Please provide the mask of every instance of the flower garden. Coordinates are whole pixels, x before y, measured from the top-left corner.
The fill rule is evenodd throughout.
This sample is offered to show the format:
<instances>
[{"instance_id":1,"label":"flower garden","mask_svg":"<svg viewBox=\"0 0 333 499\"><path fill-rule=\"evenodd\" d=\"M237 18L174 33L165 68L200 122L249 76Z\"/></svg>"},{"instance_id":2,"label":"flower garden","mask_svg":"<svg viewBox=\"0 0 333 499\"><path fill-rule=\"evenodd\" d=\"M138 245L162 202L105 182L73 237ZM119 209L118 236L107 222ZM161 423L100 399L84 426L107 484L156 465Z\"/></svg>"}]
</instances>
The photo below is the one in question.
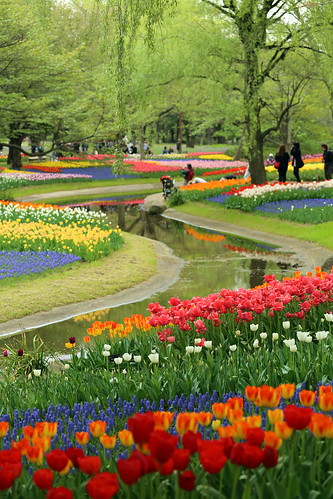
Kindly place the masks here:
<instances>
[{"instance_id":1,"label":"flower garden","mask_svg":"<svg viewBox=\"0 0 333 499\"><path fill-rule=\"evenodd\" d=\"M318 268L303 275L299 271L280 281L268 274L263 285L250 289L223 289L207 296L186 300L171 296L167 307L155 302L150 303L146 315L134 314L120 323L95 317L82 341L69 336L63 355L55 354L36 336L31 350L24 345L6 347L1 357L2 405L0 419L0 489L4 497L79 498L107 499L113 497L167 498L204 497L239 498L328 497L332 495L333 383L333 273ZM276 182L276 172L268 169L269 183L256 187L243 177L246 165L234 162L221 154L198 154L193 156L154 159L144 162L127 158L131 175L151 174L153 178L162 172L179 171L188 160L207 182L180 187L171 200L173 206L199 200L217 206L310 224L333 220L333 181L322 181L322 169L316 157L306 158L302 184ZM76 208L1 201L0 206L0 279L7 283L12 279L53 271L65 265L80 265L103 257L124 244L120 229L111 227L105 215ZM47 163L26 166L36 172L16 175L68 175L68 161ZM85 169L112 172L110 166L98 166L95 158L83 161L74 160L71 167L84 176ZM192 237L213 243L223 241L224 235L206 233L189 225L184 228ZM230 173L237 178L220 179Z\"/></svg>"}]
</instances>

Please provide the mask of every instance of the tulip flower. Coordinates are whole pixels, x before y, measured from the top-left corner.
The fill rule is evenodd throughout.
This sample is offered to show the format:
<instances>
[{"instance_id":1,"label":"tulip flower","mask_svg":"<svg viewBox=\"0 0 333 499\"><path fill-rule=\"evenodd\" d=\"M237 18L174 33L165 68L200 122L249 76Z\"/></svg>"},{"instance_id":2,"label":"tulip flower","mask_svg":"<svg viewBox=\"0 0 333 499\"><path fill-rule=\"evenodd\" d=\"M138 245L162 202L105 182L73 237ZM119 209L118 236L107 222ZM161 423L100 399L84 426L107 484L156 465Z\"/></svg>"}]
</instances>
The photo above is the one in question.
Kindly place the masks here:
<instances>
[{"instance_id":1,"label":"tulip flower","mask_svg":"<svg viewBox=\"0 0 333 499\"><path fill-rule=\"evenodd\" d=\"M312 409L308 408L301 408L291 404L284 408L284 415L285 421L289 427L297 430L301 430L307 427L311 420L312 413L313 413Z\"/></svg>"},{"instance_id":2,"label":"tulip flower","mask_svg":"<svg viewBox=\"0 0 333 499\"><path fill-rule=\"evenodd\" d=\"M278 437L284 440L290 438L293 432L293 429L288 426L286 422L282 421L281 422L277 421L274 425L274 430Z\"/></svg>"},{"instance_id":3,"label":"tulip flower","mask_svg":"<svg viewBox=\"0 0 333 499\"><path fill-rule=\"evenodd\" d=\"M140 355L137 355L133 357L134 362L139 363L141 362L142 358Z\"/></svg>"},{"instance_id":4,"label":"tulip flower","mask_svg":"<svg viewBox=\"0 0 333 499\"><path fill-rule=\"evenodd\" d=\"M107 422L98 420L89 423L89 429L91 433L93 436L98 438L105 434L106 430L106 423Z\"/></svg>"},{"instance_id":5,"label":"tulip flower","mask_svg":"<svg viewBox=\"0 0 333 499\"><path fill-rule=\"evenodd\" d=\"M119 439L122 444L123 445L127 447L131 447L134 443L133 435L132 435L131 431L125 429L120 431L119 430L118 435Z\"/></svg>"},{"instance_id":6,"label":"tulip flower","mask_svg":"<svg viewBox=\"0 0 333 499\"><path fill-rule=\"evenodd\" d=\"M68 466L69 459L66 453L60 449L55 449L46 454L46 460L50 468L55 471L59 472L66 468L67 464Z\"/></svg>"},{"instance_id":7,"label":"tulip flower","mask_svg":"<svg viewBox=\"0 0 333 499\"><path fill-rule=\"evenodd\" d=\"M231 352L232 352L236 351L237 347L237 345L233 344L235 345L230 345L229 348Z\"/></svg>"},{"instance_id":8,"label":"tulip flower","mask_svg":"<svg viewBox=\"0 0 333 499\"><path fill-rule=\"evenodd\" d=\"M38 488L44 490L46 490L52 487L54 476L53 472L49 469L39 469L34 472L33 477L33 481Z\"/></svg>"},{"instance_id":9,"label":"tulip flower","mask_svg":"<svg viewBox=\"0 0 333 499\"><path fill-rule=\"evenodd\" d=\"M86 486L86 490L89 496L94 499L99 498L110 498L114 496L118 492L119 488L119 483L117 474L108 472L103 472L94 476L87 482Z\"/></svg>"},{"instance_id":10,"label":"tulip flower","mask_svg":"<svg viewBox=\"0 0 333 499\"><path fill-rule=\"evenodd\" d=\"M81 458L78 458L78 464L79 468L82 472L87 474L90 475L95 475L100 472L101 465L101 461L100 457L96 456L85 456Z\"/></svg>"},{"instance_id":11,"label":"tulip flower","mask_svg":"<svg viewBox=\"0 0 333 499\"><path fill-rule=\"evenodd\" d=\"M155 353L152 353L148 355L149 360L153 363L158 363L159 361L159 355L156 351Z\"/></svg>"},{"instance_id":12,"label":"tulip flower","mask_svg":"<svg viewBox=\"0 0 333 499\"><path fill-rule=\"evenodd\" d=\"M333 409L333 393L323 393L319 395L318 400L318 404L321 410L326 412L327 411L332 411Z\"/></svg>"},{"instance_id":13,"label":"tulip flower","mask_svg":"<svg viewBox=\"0 0 333 499\"><path fill-rule=\"evenodd\" d=\"M73 497L73 492L69 489L63 486L59 486L61 487L52 488L48 489L46 496L46 499L72 499Z\"/></svg>"},{"instance_id":14,"label":"tulip flower","mask_svg":"<svg viewBox=\"0 0 333 499\"><path fill-rule=\"evenodd\" d=\"M132 485L137 482L141 475L141 467L140 463L137 459L133 459L129 458L130 459L118 459L117 463L117 467L120 478L126 485Z\"/></svg>"},{"instance_id":15,"label":"tulip flower","mask_svg":"<svg viewBox=\"0 0 333 499\"><path fill-rule=\"evenodd\" d=\"M90 437L88 432L76 432L75 435L76 441L81 445L86 445L88 442Z\"/></svg>"},{"instance_id":16,"label":"tulip flower","mask_svg":"<svg viewBox=\"0 0 333 499\"><path fill-rule=\"evenodd\" d=\"M316 395L316 393L315 391L305 390L301 390L299 393L299 399L302 405L306 407L310 407L314 404Z\"/></svg>"},{"instance_id":17,"label":"tulip flower","mask_svg":"<svg viewBox=\"0 0 333 499\"><path fill-rule=\"evenodd\" d=\"M278 422L283 421L284 415L282 410L280 409L277 409L273 410L267 410L267 415L269 420L271 424L275 424L275 422L280 421Z\"/></svg>"},{"instance_id":18,"label":"tulip flower","mask_svg":"<svg viewBox=\"0 0 333 499\"><path fill-rule=\"evenodd\" d=\"M281 394L282 398L287 399L289 399L294 395L295 391L295 384L292 384L288 383L286 384L280 384L278 388Z\"/></svg>"}]
</instances>

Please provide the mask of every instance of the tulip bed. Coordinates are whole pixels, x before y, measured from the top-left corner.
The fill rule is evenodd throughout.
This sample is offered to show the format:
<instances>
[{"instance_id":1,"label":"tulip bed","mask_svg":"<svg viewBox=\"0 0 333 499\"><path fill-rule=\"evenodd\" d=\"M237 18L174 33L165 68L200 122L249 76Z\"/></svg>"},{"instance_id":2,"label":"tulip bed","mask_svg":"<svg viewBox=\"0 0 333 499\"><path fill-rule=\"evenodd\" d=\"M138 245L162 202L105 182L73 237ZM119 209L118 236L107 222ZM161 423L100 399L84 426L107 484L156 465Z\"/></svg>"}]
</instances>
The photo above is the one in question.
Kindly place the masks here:
<instances>
[{"instance_id":1,"label":"tulip bed","mask_svg":"<svg viewBox=\"0 0 333 499\"><path fill-rule=\"evenodd\" d=\"M89 497L99 499L117 494L121 497L185 497L189 491L195 497L306 497L309 491L328 498L333 485L329 472L332 466L331 440L333 436L333 376L333 344L332 331L333 273L325 273L319 268L303 277L299 272L281 282L267 275L264 285L253 289L226 290L207 296L182 301L176 297L169 298L169 308L153 302L149 306L150 316L135 315L124 319L124 323L94 321L83 340L71 337L66 344L71 360L62 360L46 351L44 345L36 340L33 350L6 348L1 359L3 393L0 430L5 451L0 451L0 488L11 498L14 488L18 497ZM45 408L45 400L52 403Z\"/></svg>"},{"instance_id":2,"label":"tulip bed","mask_svg":"<svg viewBox=\"0 0 333 499\"><path fill-rule=\"evenodd\" d=\"M0 250L25 252L30 251L36 252L45 251L52 251L75 255L87 261L91 261L106 255L117 249L123 244L123 240L118 229L112 230L104 214L100 213L90 213L80 209L61 208L45 205L38 205L0 201Z\"/></svg>"},{"instance_id":3,"label":"tulip bed","mask_svg":"<svg viewBox=\"0 0 333 499\"><path fill-rule=\"evenodd\" d=\"M105 410L96 410L95 404L85 404L72 410L65 406L51 406L42 411L16 412L12 422L5 415L0 423L0 435L3 439L3 448L0 452L0 488L7 497L12 497L14 490L18 497L74 498L87 497L94 499L110 498L117 494L122 498L131 495L148 498L158 493L160 497L186 497L185 493L191 492L191 497L214 496L234 498L241 497L263 497L264 493L272 493L275 486L279 492L275 497L301 497L310 490L329 498L332 482L329 473L332 465L331 440L333 436L333 418L326 413L333 408L332 385L318 385L318 391L296 390L294 384L282 384L275 388L265 385L259 387L246 386L245 397L233 394L224 395L222 399L207 394L180 400L161 401L157 411L147 400L115 403L110 402Z\"/></svg>"}]
</instances>

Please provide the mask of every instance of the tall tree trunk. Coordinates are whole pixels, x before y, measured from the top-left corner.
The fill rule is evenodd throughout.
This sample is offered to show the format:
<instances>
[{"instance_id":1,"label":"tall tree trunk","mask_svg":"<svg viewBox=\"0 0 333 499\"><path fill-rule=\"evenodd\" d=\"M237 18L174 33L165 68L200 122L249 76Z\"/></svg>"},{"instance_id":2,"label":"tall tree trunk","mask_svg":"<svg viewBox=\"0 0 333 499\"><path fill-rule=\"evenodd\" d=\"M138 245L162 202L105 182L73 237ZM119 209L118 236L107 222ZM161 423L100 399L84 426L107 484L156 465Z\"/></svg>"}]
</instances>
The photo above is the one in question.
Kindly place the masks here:
<instances>
[{"instance_id":1,"label":"tall tree trunk","mask_svg":"<svg viewBox=\"0 0 333 499\"><path fill-rule=\"evenodd\" d=\"M291 146L291 116L289 110L285 115L280 127L281 141L281 143L286 145L287 150L289 150Z\"/></svg>"},{"instance_id":2,"label":"tall tree trunk","mask_svg":"<svg viewBox=\"0 0 333 499\"><path fill-rule=\"evenodd\" d=\"M250 172L253 184L261 184L267 182L266 172L264 167L263 146L263 139L261 130L260 115L261 106L259 93L262 83L259 74L259 65L258 54L255 46L253 46L253 40L246 34L243 39L243 44L245 52L245 60L246 64L245 71L245 79L244 100L247 129L247 141Z\"/></svg>"},{"instance_id":3,"label":"tall tree trunk","mask_svg":"<svg viewBox=\"0 0 333 499\"><path fill-rule=\"evenodd\" d=\"M143 160L145 157L144 145L146 126L144 125L141 127L140 134L139 148L140 154L140 160Z\"/></svg>"},{"instance_id":4,"label":"tall tree trunk","mask_svg":"<svg viewBox=\"0 0 333 499\"><path fill-rule=\"evenodd\" d=\"M18 169L22 167L22 163L21 154L20 150L14 147L9 147L9 151L7 161L8 164L11 164L13 169ZM22 146L23 136L12 136L14 137L9 137L9 143L17 146L20 147Z\"/></svg>"},{"instance_id":5,"label":"tall tree trunk","mask_svg":"<svg viewBox=\"0 0 333 499\"><path fill-rule=\"evenodd\" d=\"M180 148L179 152L181 153L182 152L182 148L183 130L183 117L182 112L179 112L178 114L178 118L177 143L179 140L180 144Z\"/></svg>"},{"instance_id":6,"label":"tall tree trunk","mask_svg":"<svg viewBox=\"0 0 333 499\"><path fill-rule=\"evenodd\" d=\"M242 131L242 134L238 143L238 146L235 154L233 158L236 162L236 160L240 160L243 156L243 148L244 140L246 133L246 128L244 127Z\"/></svg>"}]
</instances>

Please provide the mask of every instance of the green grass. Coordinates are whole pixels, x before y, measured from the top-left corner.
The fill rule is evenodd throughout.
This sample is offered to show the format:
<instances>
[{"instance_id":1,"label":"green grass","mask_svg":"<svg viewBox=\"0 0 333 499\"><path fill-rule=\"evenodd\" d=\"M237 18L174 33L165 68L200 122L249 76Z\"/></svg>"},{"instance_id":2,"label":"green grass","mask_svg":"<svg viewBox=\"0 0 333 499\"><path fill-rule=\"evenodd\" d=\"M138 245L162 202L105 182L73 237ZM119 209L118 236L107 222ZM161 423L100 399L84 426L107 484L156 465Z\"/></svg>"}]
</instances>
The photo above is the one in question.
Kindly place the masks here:
<instances>
[{"instance_id":1,"label":"green grass","mask_svg":"<svg viewBox=\"0 0 333 499\"><path fill-rule=\"evenodd\" d=\"M64 305L73 304L114 294L122 290L130 288L150 278L156 271L156 254L149 240L129 234L123 233L125 243L122 248L101 260L90 263L84 262L64 268L61 272L32 278L27 282L13 282L13 286L4 286L0 291L1 308L0 313L0 323L13 319L30 315Z\"/></svg>"},{"instance_id":2,"label":"green grass","mask_svg":"<svg viewBox=\"0 0 333 499\"><path fill-rule=\"evenodd\" d=\"M238 210L226 209L221 206L214 206L208 203L192 203L175 207L177 211L237 225L251 229L288 237L299 239L316 243L333 251L333 222L328 222L311 226L267 217L261 214L244 212Z\"/></svg>"},{"instance_id":3,"label":"green grass","mask_svg":"<svg viewBox=\"0 0 333 499\"><path fill-rule=\"evenodd\" d=\"M42 202L48 204L55 204L59 205L79 203L91 200L97 200L100 198L107 197L109 193L103 193L101 194L79 195L57 198L49 198L45 199L43 198ZM137 198L142 197L160 192L161 192L161 189L149 189L151 190L138 191L130 192L128 191L120 193L114 193L110 192L109 195L113 197L122 198L133 194ZM102 200L100 204L103 204Z\"/></svg>"}]
</instances>

